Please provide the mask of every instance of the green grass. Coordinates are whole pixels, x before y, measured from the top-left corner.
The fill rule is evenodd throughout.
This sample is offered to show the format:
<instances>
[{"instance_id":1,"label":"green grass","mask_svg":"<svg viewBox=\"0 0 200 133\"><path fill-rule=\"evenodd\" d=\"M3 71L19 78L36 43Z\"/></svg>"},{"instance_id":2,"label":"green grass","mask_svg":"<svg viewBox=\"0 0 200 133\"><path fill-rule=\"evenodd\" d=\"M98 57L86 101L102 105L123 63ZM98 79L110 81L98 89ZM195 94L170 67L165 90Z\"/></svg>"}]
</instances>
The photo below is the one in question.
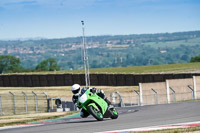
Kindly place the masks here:
<instances>
[{"instance_id":1,"label":"green grass","mask_svg":"<svg viewBox=\"0 0 200 133\"><path fill-rule=\"evenodd\" d=\"M165 46L175 48L181 45L181 44L184 45L188 46L191 45L189 46L195 45L200 43L200 38L194 38L190 39L186 40L188 41L183 40L171 41L161 42L163 41L159 42L155 43L157 42L150 42L144 43L144 45L148 45L155 48L162 47L167 47Z\"/></svg>"},{"instance_id":2,"label":"green grass","mask_svg":"<svg viewBox=\"0 0 200 133\"><path fill-rule=\"evenodd\" d=\"M6 119L9 119L5 122L1 122L1 120L4 120L5 118L5 116L1 116L0 117L0 127L8 126L19 125L23 124L27 124L31 122L35 122L39 121L48 120L54 119L61 118L74 114L78 113L80 111L67 111L69 112L64 112L64 115L63 113L61 114L56 114L58 113L48 116L49 115L45 116L41 116L38 114L40 116L22 115L18 115L21 117L16 117L16 115L14 116L6 116L7 117ZM45 114L49 114L51 113L47 113Z\"/></svg>"},{"instance_id":3,"label":"green grass","mask_svg":"<svg viewBox=\"0 0 200 133\"><path fill-rule=\"evenodd\" d=\"M188 102L195 101L200 101L200 99L192 99L188 100L178 101L175 102L178 103Z\"/></svg>"},{"instance_id":4,"label":"green grass","mask_svg":"<svg viewBox=\"0 0 200 133\"><path fill-rule=\"evenodd\" d=\"M200 71L200 62L198 63L186 63L176 64L160 65L142 66L128 67L124 67L108 68L90 69L90 73L105 74L103 73L110 74L129 74L152 73L163 73L167 72L176 73L190 72L193 71ZM64 74L68 73L79 74L83 74L84 72L84 70L75 70L71 71L69 70L67 71L59 71L49 72L51 71L45 72L41 72L23 73L17 73L20 74Z\"/></svg>"},{"instance_id":5,"label":"green grass","mask_svg":"<svg viewBox=\"0 0 200 133\"><path fill-rule=\"evenodd\" d=\"M153 73L157 72L155 73L162 72L172 72L172 70L174 74L174 71L178 73L178 72L187 71L196 70L200 70L200 63L184 63L182 64L178 64L162 65L158 65L144 66L128 67L109 68L95 69L91 69L90 72L93 73L120 73L118 74L123 73L127 74L138 73Z\"/></svg>"}]
</instances>

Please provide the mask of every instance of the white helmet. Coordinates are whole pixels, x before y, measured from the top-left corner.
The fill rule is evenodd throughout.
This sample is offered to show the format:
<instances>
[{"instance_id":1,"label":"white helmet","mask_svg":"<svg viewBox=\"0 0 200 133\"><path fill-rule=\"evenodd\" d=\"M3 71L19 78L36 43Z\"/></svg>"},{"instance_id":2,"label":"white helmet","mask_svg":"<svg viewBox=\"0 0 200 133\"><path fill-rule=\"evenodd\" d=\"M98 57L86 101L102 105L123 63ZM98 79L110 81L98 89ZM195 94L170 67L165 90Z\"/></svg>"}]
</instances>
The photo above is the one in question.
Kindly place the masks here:
<instances>
[{"instance_id":1,"label":"white helmet","mask_svg":"<svg viewBox=\"0 0 200 133\"><path fill-rule=\"evenodd\" d=\"M80 85L78 84L74 84L72 87L72 93L75 95L79 95L80 93Z\"/></svg>"}]
</instances>

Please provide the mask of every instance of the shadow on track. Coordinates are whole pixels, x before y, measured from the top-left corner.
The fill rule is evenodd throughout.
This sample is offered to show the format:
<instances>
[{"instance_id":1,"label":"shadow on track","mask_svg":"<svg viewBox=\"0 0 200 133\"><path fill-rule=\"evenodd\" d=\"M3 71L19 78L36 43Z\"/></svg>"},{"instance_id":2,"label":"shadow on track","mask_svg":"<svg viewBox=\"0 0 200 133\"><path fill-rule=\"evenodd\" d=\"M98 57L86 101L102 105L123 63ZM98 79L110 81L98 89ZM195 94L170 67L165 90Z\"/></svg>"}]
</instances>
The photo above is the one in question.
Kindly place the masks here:
<instances>
[{"instance_id":1,"label":"shadow on track","mask_svg":"<svg viewBox=\"0 0 200 133\"><path fill-rule=\"evenodd\" d=\"M121 107L123 108L118 108L117 110L119 114L120 115L124 114L135 113L139 111L140 110L133 108L135 107Z\"/></svg>"},{"instance_id":2,"label":"shadow on track","mask_svg":"<svg viewBox=\"0 0 200 133\"><path fill-rule=\"evenodd\" d=\"M93 117L90 115L89 117L85 118L78 117L70 118L64 118L60 119L60 118L56 120L57 119L54 119L46 121L42 121L41 124L47 125L60 124L81 123L86 123L97 122L101 122L99 121L98 121ZM120 116L120 115L124 115L132 113L135 113L139 111L139 109L137 109L134 107L125 107L121 108L117 108L118 114L119 112L119 118ZM104 121L108 121L112 119L109 118L104 118ZM37 122L38 124L41 122ZM32 124L31 122L30 124Z\"/></svg>"}]
</instances>

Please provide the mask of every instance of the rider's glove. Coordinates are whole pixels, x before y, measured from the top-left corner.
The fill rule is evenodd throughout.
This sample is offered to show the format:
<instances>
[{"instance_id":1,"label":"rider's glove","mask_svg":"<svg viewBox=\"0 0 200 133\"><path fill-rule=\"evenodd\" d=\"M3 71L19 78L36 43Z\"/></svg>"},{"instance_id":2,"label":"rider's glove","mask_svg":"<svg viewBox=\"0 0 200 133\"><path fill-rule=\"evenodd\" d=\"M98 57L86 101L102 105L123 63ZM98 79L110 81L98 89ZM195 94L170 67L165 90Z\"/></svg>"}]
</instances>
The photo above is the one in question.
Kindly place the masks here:
<instances>
[{"instance_id":1,"label":"rider's glove","mask_svg":"<svg viewBox=\"0 0 200 133\"><path fill-rule=\"evenodd\" d=\"M91 88L90 90L93 94L96 93L96 88Z\"/></svg>"},{"instance_id":2,"label":"rider's glove","mask_svg":"<svg viewBox=\"0 0 200 133\"><path fill-rule=\"evenodd\" d=\"M78 97L77 96L73 96L72 99L73 103L76 104L78 100Z\"/></svg>"},{"instance_id":3,"label":"rider's glove","mask_svg":"<svg viewBox=\"0 0 200 133\"><path fill-rule=\"evenodd\" d=\"M106 96L103 90L97 89L96 94L97 92L97 96L98 94L101 98L105 99L106 97Z\"/></svg>"},{"instance_id":4,"label":"rider's glove","mask_svg":"<svg viewBox=\"0 0 200 133\"><path fill-rule=\"evenodd\" d=\"M77 99L72 99L73 103L76 104L77 103Z\"/></svg>"}]
</instances>

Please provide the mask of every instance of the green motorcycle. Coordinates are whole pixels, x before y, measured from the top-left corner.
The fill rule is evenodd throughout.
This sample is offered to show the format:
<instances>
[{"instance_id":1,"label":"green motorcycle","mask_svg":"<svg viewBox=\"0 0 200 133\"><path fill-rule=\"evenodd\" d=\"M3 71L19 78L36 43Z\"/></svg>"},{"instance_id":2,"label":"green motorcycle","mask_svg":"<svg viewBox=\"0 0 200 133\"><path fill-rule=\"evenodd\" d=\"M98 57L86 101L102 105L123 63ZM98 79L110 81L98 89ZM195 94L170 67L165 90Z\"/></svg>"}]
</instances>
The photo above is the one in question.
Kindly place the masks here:
<instances>
[{"instance_id":1,"label":"green motorcycle","mask_svg":"<svg viewBox=\"0 0 200 133\"><path fill-rule=\"evenodd\" d=\"M106 101L105 103L105 100L100 97L95 93L90 92L90 89L87 89L83 94L79 96L77 104L78 109L79 108L83 108L85 110L95 118L99 121L101 121L105 118L117 119L118 117L118 113L114 107L112 108L108 108L108 105Z\"/></svg>"}]
</instances>

